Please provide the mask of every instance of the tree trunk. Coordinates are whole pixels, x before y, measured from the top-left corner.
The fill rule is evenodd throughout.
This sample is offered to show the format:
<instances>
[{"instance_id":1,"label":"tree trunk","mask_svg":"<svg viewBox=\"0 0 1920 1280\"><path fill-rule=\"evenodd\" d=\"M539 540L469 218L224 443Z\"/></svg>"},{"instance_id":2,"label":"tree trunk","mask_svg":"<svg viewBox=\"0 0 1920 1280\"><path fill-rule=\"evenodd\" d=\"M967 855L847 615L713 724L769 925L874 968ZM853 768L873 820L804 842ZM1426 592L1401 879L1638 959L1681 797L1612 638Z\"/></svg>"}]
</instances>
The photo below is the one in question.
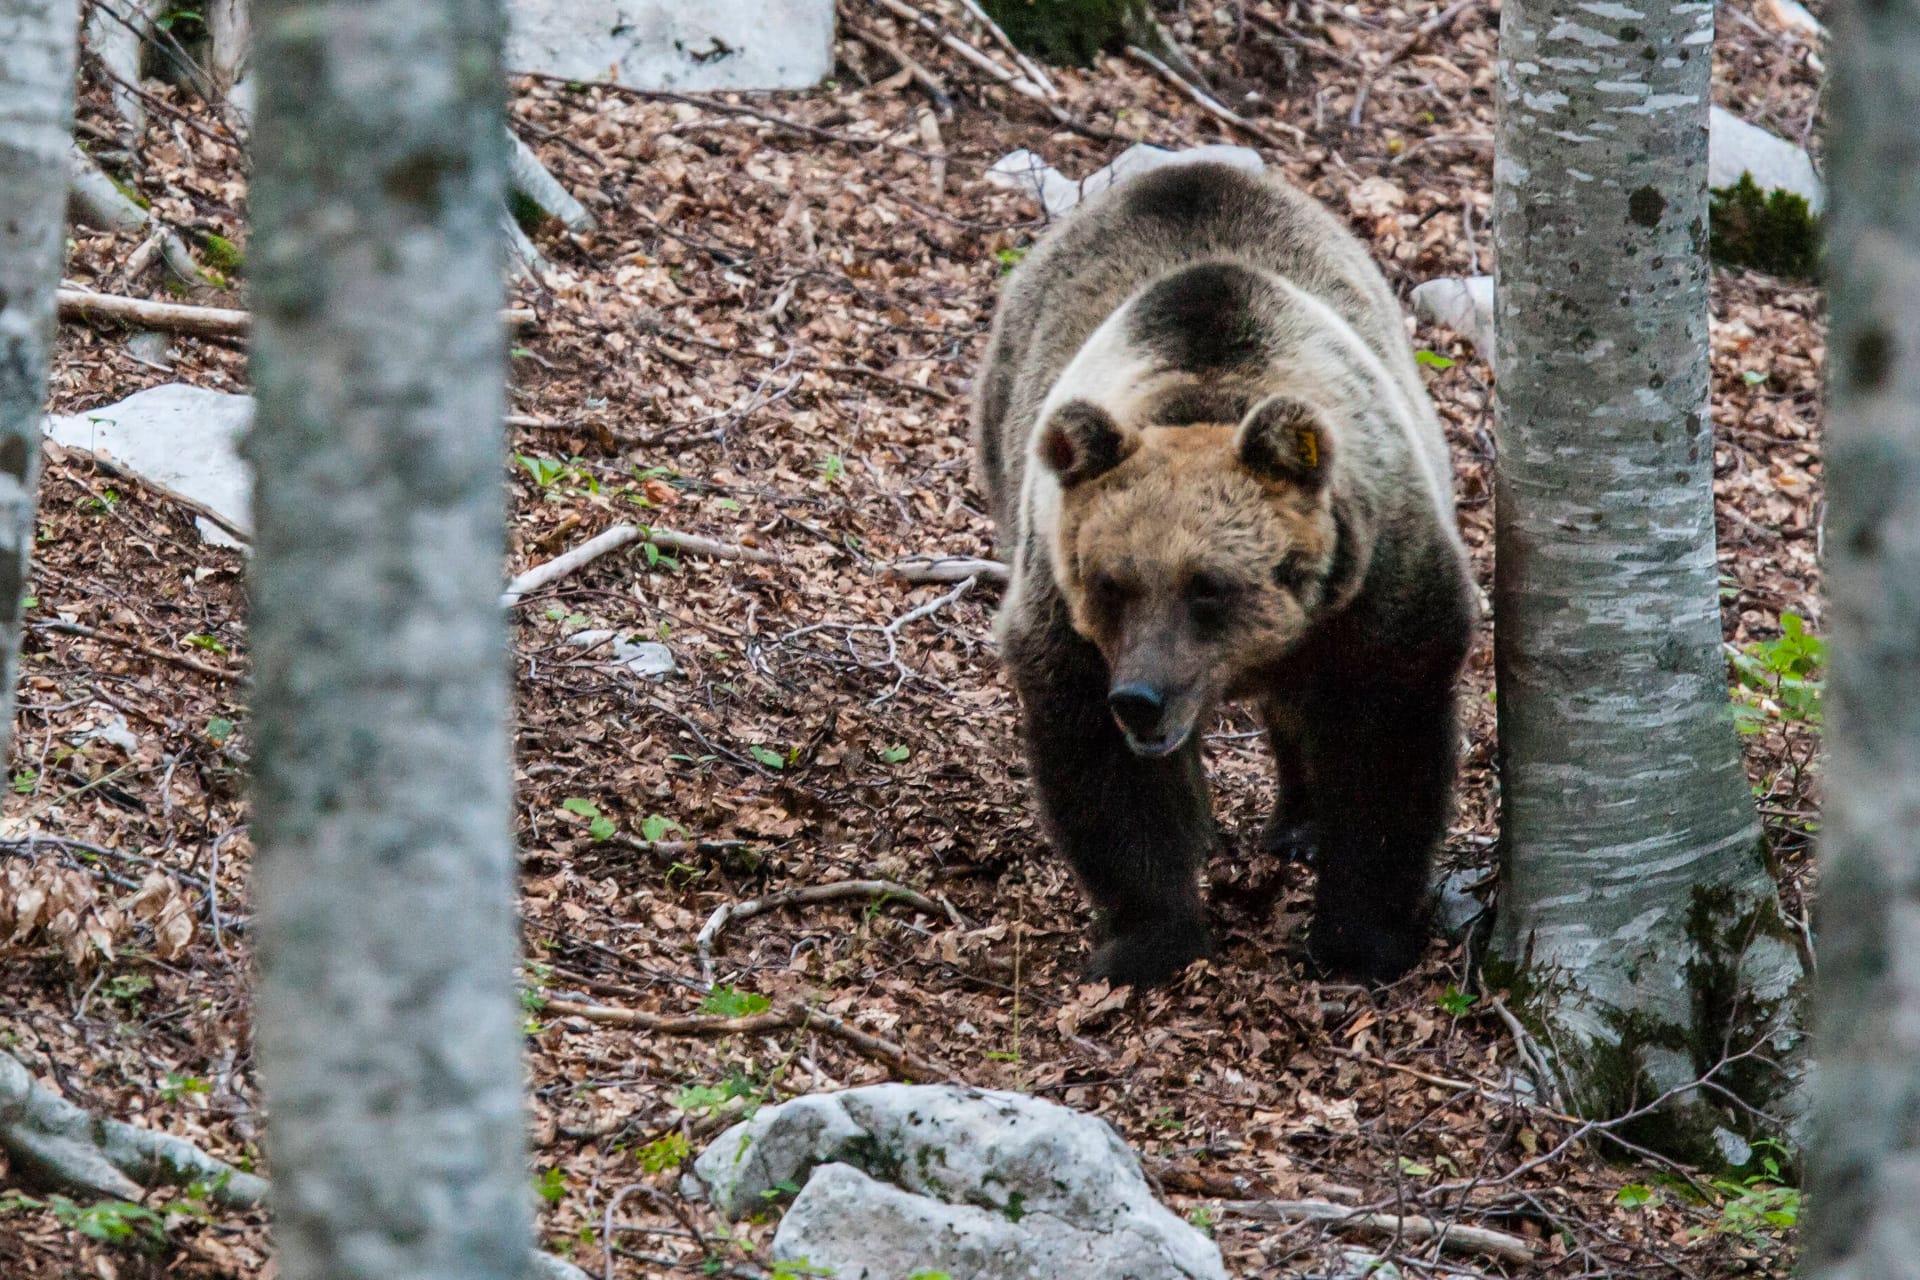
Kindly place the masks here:
<instances>
[{"instance_id":1,"label":"tree trunk","mask_svg":"<svg viewBox=\"0 0 1920 1280\"><path fill-rule=\"evenodd\" d=\"M1915 1098L1920 1096L1920 925L1913 908L1920 895L1920 528L1920 213L1911 196L1919 174L1912 145L1913 122L1920 117L1920 4L1899 0L1880 6L1850 2L1836 16L1829 156L1834 195L1830 253L1827 574L1832 632L1826 744L1828 762L1818 917L1820 1069L1816 1077L1802 1275L1809 1280L1890 1280L1920 1276L1920 1134L1914 1123Z\"/></svg>"},{"instance_id":2,"label":"tree trunk","mask_svg":"<svg viewBox=\"0 0 1920 1280\"><path fill-rule=\"evenodd\" d=\"M1713 5L1674 0L1620 6L1510 0L1502 8L1495 234L1498 395L1496 647L1503 824L1500 912L1487 972L1497 985L1511 985L1575 1103L1589 1114L1622 1114L1703 1077L1757 1105L1791 1110L1798 1095L1800 954L1780 916L1731 722L1717 595L1708 347L1707 140ZM1642 1135L1697 1157L1739 1149L1729 1134L1765 1128L1715 1090L1679 1093Z\"/></svg>"},{"instance_id":3,"label":"tree trunk","mask_svg":"<svg viewBox=\"0 0 1920 1280\"><path fill-rule=\"evenodd\" d=\"M256 522L253 595L258 1052L269 1117L279 1274L287 1280L510 1280L529 1264L529 1194L522 1134L510 808L507 647L502 613L504 337L498 214L505 179L499 0L260 0L255 16L260 85L253 185Z\"/></svg>"},{"instance_id":4,"label":"tree trunk","mask_svg":"<svg viewBox=\"0 0 1920 1280\"><path fill-rule=\"evenodd\" d=\"M78 17L73 0L0 0L0 761L6 757L12 726L23 608L34 532L41 429L55 326L55 297L64 257L67 183Z\"/></svg>"}]
</instances>

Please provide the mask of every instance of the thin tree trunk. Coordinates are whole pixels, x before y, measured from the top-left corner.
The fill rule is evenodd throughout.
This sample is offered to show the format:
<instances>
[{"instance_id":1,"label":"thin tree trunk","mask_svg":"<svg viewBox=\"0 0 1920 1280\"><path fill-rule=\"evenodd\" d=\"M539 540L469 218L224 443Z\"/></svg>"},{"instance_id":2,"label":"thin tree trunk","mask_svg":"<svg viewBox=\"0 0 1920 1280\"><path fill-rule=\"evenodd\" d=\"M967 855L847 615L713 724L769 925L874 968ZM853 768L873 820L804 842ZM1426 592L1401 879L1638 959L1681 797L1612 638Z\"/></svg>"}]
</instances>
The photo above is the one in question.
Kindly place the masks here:
<instances>
[{"instance_id":1,"label":"thin tree trunk","mask_svg":"<svg viewBox=\"0 0 1920 1280\"><path fill-rule=\"evenodd\" d=\"M522 1134L510 808L507 654L502 613L504 342L497 214L504 184L499 0L261 0L254 15L260 83L252 202L255 231L256 534L253 579L258 1050L267 1101L279 1272L287 1280L509 1280L529 1264L529 1196Z\"/></svg>"},{"instance_id":2,"label":"thin tree trunk","mask_svg":"<svg viewBox=\"0 0 1920 1280\"><path fill-rule=\"evenodd\" d=\"M64 256L64 224L78 18L74 0L0 0L0 761L6 757L12 726L23 608L33 542L41 428L55 327L55 297Z\"/></svg>"},{"instance_id":3,"label":"thin tree trunk","mask_svg":"<svg viewBox=\"0 0 1920 1280\"><path fill-rule=\"evenodd\" d=\"M1920 3L1902 0L1875 5L1853 2L1836 15L1830 156L1834 199L1831 227L1826 569L1832 630L1826 792L1818 921L1820 1069L1816 1077L1802 1274L1810 1280L1909 1280L1920 1275L1920 1132L1914 1121L1920 1082L1920 783L1920 218L1913 127L1920 114Z\"/></svg>"},{"instance_id":4,"label":"thin tree trunk","mask_svg":"<svg viewBox=\"0 0 1920 1280\"><path fill-rule=\"evenodd\" d=\"M1557 0L1508 0L1502 11L1496 198L1498 404L1496 646L1503 822L1502 893L1489 974L1515 989L1575 1100L1593 1114L1618 1113L1720 1068L1715 1082L1757 1104L1792 1108L1797 1092L1799 953L1780 918L1730 717L1717 594L1709 393L1706 141L1714 6L1682 0L1651 0L1628 7ZM1771 1128L1709 1090L1676 1099L1693 1124L1662 1116L1650 1135L1668 1147L1711 1156L1713 1129Z\"/></svg>"}]
</instances>

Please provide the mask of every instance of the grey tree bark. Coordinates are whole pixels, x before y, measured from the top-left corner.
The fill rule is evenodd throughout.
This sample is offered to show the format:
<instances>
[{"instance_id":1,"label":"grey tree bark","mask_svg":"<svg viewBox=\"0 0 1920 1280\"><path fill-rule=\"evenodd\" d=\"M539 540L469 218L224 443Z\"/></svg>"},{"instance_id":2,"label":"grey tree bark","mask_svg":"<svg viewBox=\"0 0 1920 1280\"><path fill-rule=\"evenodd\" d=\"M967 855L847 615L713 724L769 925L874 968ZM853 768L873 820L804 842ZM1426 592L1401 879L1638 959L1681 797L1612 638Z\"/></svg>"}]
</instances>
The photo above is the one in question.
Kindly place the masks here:
<instances>
[{"instance_id":1,"label":"grey tree bark","mask_svg":"<svg viewBox=\"0 0 1920 1280\"><path fill-rule=\"evenodd\" d=\"M1906 0L1871 5L1854 1L1835 16L1829 159L1834 204L1830 225L1826 565L1831 636L1822 868L1817 917L1820 961L1816 1026L1819 1050L1807 1178L1808 1213L1801 1274L1809 1280L1913 1280L1920 1272L1920 1133L1913 1122L1920 1083L1920 968L1920 739L1920 207L1912 197L1920 175L1912 145L1913 122L1920 117L1920 4Z\"/></svg>"},{"instance_id":2,"label":"grey tree bark","mask_svg":"<svg viewBox=\"0 0 1920 1280\"><path fill-rule=\"evenodd\" d=\"M1711 1156L1715 1129L1772 1129L1796 1109L1802 1043L1795 1021L1803 977L1799 952L1779 913L1732 727L1717 597L1708 345L1707 144L1713 5L1695 0L1640 0L1629 6L1510 0L1503 7L1495 186L1497 427L1496 650L1503 822L1501 894L1488 974L1514 989L1574 1103L1592 1115L1625 1113L1679 1088L1649 1135L1668 1147ZM1759 1120L1728 1094L1777 1113ZM1682 1089L1711 1071L1717 1089Z\"/></svg>"},{"instance_id":3,"label":"grey tree bark","mask_svg":"<svg viewBox=\"0 0 1920 1280\"><path fill-rule=\"evenodd\" d=\"M258 1053L267 1101L279 1272L287 1280L509 1280L529 1266L529 1190L522 1136L510 802L507 646L499 598L504 550L502 257L496 221L505 179L499 0L260 0L253 13L259 78L253 211L256 521L253 586Z\"/></svg>"},{"instance_id":4,"label":"grey tree bark","mask_svg":"<svg viewBox=\"0 0 1920 1280\"><path fill-rule=\"evenodd\" d=\"M24 596L33 541L41 427L55 326L55 297L64 256L67 176L78 19L74 0L0 0L0 759L5 756L12 725Z\"/></svg>"}]
</instances>

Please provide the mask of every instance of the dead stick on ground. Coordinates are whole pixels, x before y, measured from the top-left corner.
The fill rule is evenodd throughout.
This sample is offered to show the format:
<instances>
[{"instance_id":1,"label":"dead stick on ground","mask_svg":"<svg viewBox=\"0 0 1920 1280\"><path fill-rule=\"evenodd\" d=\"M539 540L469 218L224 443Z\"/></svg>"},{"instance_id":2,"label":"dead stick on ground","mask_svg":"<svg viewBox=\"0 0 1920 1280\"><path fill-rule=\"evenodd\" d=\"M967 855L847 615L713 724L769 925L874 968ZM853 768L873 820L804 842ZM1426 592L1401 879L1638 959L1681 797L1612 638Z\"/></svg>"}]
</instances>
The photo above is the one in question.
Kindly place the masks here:
<instances>
[{"instance_id":1,"label":"dead stick on ground","mask_svg":"<svg viewBox=\"0 0 1920 1280\"><path fill-rule=\"evenodd\" d=\"M1192 99L1207 112L1273 147L1281 147L1280 141L1263 126L1236 113L1204 91L1181 76L1157 56L1135 45L1129 45L1126 51L1128 55L1149 68ZM1300 141L1306 140L1304 132L1286 123L1275 121L1277 126L1290 132Z\"/></svg>"},{"instance_id":2,"label":"dead stick on ground","mask_svg":"<svg viewBox=\"0 0 1920 1280\"><path fill-rule=\"evenodd\" d=\"M110 456L72 445L58 446L72 460L91 465L112 476L143 487L205 519L239 541L250 544L251 534L228 517L206 504L160 482L127 469Z\"/></svg>"},{"instance_id":3,"label":"dead stick on ground","mask_svg":"<svg viewBox=\"0 0 1920 1280\"><path fill-rule=\"evenodd\" d=\"M940 78L915 59L897 44L878 33L847 19L843 25L849 33L896 62L914 81L922 86L942 110L949 107L952 101L951 92Z\"/></svg>"},{"instance_id":4,"label":"dead stick on ground","mask_svg":"<svg viewBox=\"0 0 1920 1280\"><path fill-rule=\"evenodd\" d=\"M1453 22L1461 13L1478 4L1481 0L1456 0L1452 5L1424 21L1381 60L1366 72L1357 91L1349 116L1349 125L1353 128L1360 127L1373 83L1384 71L1404 58L1434 33Z\"/></svg>"},{"instance_id":5,"label":"dead stick on ground","mask_svg":"<svg viewBox=\"0 0 1920 1280\"><path fill-rule=\"evenodd\" d=\"M955 583L974 577L981 582L1003 585L1009 581L1010 567L998 561L971 557L918 555L904 558L889 565L886 571L911 584Z\"/></svg>"},{"instance_id":6,"label":"dead stick on ground","mask_svg":"<svg viewBox=\"0 0 1920 1280\"><path fill-rule=\"evenodd\" d=\"M1360 1232L1422 1242L1437 1241L1441 1249L1485 1256L1513 1263L1530 1263L1536 1256L1534 1245L1521 1237L1493 1229L1449 1223L1424 1216L1358 1211L1351 1207L1321 1200L1267 1200L1242 1202L1222 1201L1220 1211L1231 1216L1274 1222L1319 1222Z\"/></svg>"},{"instance_id":7,"label":"dead stick on ground","mask_svg":"<svg viewBox=\"0 0 1920 1280\"><path fill-rule=\"evenodd\" d=\"M775 563L778 558L769 552L695 535L622 523L613 527L554 559L528 569L511 580L501 598L502 607L512 607L527 595L572 574L603 555L634 542L647 542L666 550L724 560L739 560L757 563Z\"/></svg>"},{"instance_id":8,"label":"dead stick on ground","mask_svg":"<svg viewBox=\"0 0 1920 1280\"><path fill-rule=\"evenodd\" d=\"M1012 58L1021 71L1050 97L1059 98L1059 91L1041 67L1026 55L976 0L961 0L961 4L975 19L979 21Z\"/></svg>"},{"instance_id":9,"label":"dead stick on ground","mask_svg":"<svg viewBox=\"0 0 1920 1280\"><path fill-rule=\"evenodd\" d=\"M240 309L205 307L78 290L61 289L57 294L58 314L62 320L92 322L100 319L142 328L202 337L245 338L251 328L252 314ZM502 312L503 321L514 328L530 327L535 321L535 313L529 308L509 308Z\"/></svg>"},{"instance_id":10,"label":"dead stick on ground","mask_svg":"<svg viewBox=\"0 0 1920 1280\"><path fill-rule=\"evenodd\" d=\"M237 681L245 678L240 674L203 663L185 655L169 652L135 639L80 624L61 621L32 623L35 631L68 634L91 639L136 651L156 660L223 681Z\"/></svg>"},{"instance_id":11,"label":"dead stick on ground","mask_svg":"<svg viewBox=\"0 0 1920 1280\"><path fill-rule=\"evenodd\" d=\"M777 892L743 902L723 904L715 909L697 935L696 942L703 984L710 989L714 985L713 947L723 929L730 923L793 906L854 898L901 902L931 916L945 915L956 927L966 928L966 921L948 902L935 899L894 881L869 879L806 886Z\"/></svg>"},{"instance_id":12,"label":"dead stick on ground","mask_svg":"<svg viewBox=\"0 0 1920 1280\"><path fill-rule=\"evenodd\" d=\"M885 1064L905 1076L931 1080L951 1080L950 1072L886 1039L860 1030L834 1015L793 1001L766 1012L738 1017L657 1014L639 1010L549 998L542 1010L552 1015L578 1018L603 1025L630 1027L656 1034L713 1037L781 1030L818 1030Z\"/></svg>"}]
</instances>

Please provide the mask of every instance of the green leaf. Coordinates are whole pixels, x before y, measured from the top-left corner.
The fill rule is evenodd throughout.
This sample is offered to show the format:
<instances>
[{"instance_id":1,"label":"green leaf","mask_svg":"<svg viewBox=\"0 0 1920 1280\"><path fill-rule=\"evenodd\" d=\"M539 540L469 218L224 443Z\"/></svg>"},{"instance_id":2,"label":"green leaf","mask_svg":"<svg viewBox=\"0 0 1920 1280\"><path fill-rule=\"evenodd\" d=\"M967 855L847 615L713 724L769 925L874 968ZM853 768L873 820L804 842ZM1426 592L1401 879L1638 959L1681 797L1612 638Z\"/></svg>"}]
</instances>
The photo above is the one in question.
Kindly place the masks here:
<instances>
[{"instance_id":1,"label":"green leaf","mask_svg":"<svg viewBox=\"0 0 1920 1280\"><path fill-rule=\"evenodd\" d=\"M1401 1156L1398 1160L1398 1167L1400 1172L1411 1177L1428 1177L1433 1175L1433 1169L1427 1165L1421 1164L1405 1156Z\"/></svg>"},{"instance_id":2,"label":"green leaf","mask_svg":"<svg viewBox=\"0 0 1920 1280\"><path fill-rule=\"evenodd\" d=\"M670 1132L640 1148L637 1154L643 1170L648 1173L655 1174L679 1167L690 1156L690 1146L686 1137L678 1132Z\"/></svg>"},{"instance_id":3,"label":"green leaf","mask_svg":"<svg viewBox=\"0 0 1920 1280\"><path fill-rule=\"evenodd\" d=\"M228 652L228 648L214 636L204 633L195 633L187 636L184 641L190 646L224 655Z\"/></svg>"},{"instance_id":4,"label":"green leaf","mask_svg":"<svg viewBox=\"0 0 1920 1280\"><path fill-rule=\"evenodd\" d=\"M770 769L779 770L783 768L786 762L786 757L780 753L760 745L751 745L748 750L752 758L762 765Z\"/></svg>"},{"instance_id":5,"label":"green leaf","mask_svg":"<svg viewBox=\"0 0 1920 1280\"><path fill-rule=\"evenodd\" d=\"M612 838L616 831L616 825L610 818L599 816L592 819L589 826L589 835L594 841L602 842Z\"/></svg>"},{"instance_id":6,"label":"green leaf","mask_svg":"<svg viewBox=\"0 0 1920 1280\"><path fill-rule=\"evenodd\" d=\"M600 816L600 808L590 800L579 797L570 797L563 800L561 807L565 811L590 819Z\"/></svg>"},{"instance_id":7,"label":"green leaf","mask_svg":"<svg viewBox=\"0 0 1920 1280\"><path fill-rule=\"evenodd\" d=\"M216 745L221 745L227 742L232 736L235 730L235 723L229 719L217 717L209 720L206 730L207 737Z\"/></svg>"},{"instance_id":8,"label":"green leaf","mask_svg":"<svg viewBox=\"0 0 1920 1280\"><path fill-rule=\"evenodd\" d=\"M1616 1194L1616 1203L1626 1209L1637 1209L1654 1202L1659 1194L1655 1189L1643 1183L1631 1183L1622 1186Z\"/></svg>"},{"instance_id":9,"label":"green leaf","mask_svg":"<svg viewBox=\"0 0 1920 1280\"><path fill-rule=\"evenodd\" d=\"M677 833L683 837L687 834L685 828L675 821L655 813L643 819L640 825L641 836L646 841L652 843L666 839L670 833Z\"/></svg>"},{"instance_id":10,"label":"green leaf","mask_svg":"<svg viewBox=\"0 0 1920 1280\"><path fill-rule=\"evenodd\" d=\"M743 1017L763 1012L770 1008L770 998L756 993L742 991L730 986L717 986L702 1000L701 1011L706 1014L722 1017Z\"/></svg>"},{"instance_id":11,"label":"green leaf","mask_svg":"<svg viewBox=\"0 0 1920 1280\"><path fill-rule=\"evenodd\" d=\"M1436 1000L1437 1006L1454 1017L1464 1016L1469 1012L1477 1001L1477 996L1459 991L1454 985L1449 984L1442 995Z\"/></svg>"},{"instance_id":12,"label":"green leaf","mask_svg":"<svg viewBox=\"0 0 1920 1280\"><path fill-rule=\"evenodd\" d=\"M911 756L911 749L903 744L894 744L884 749L881 753L882 759L891 764L897 764L905 761Z\"/></svg>"},{"instance_id":13,"label":"green leaf","mask_svg":"<svg viewBox=\"0 0 1920 1280\"><path fill-rule=\"evenodd\" d=\"M550 1167L541 1173L535 1180L535 1191L544 1200L551 1204L558 1204L564 1196L566 1179L564 1172L557 1167Z\"/></svg>"},{"instance_id":14,"label":"green leaf","mask_svg":"<svg viewBox=\"0 0 1920 1280\"><path fill-rule=\"evenodd\" d=\"M1415 354L1416 363L1440 371L1446 370L1455 366L1456 361L1429 350L1417 350Z\"/></svg>"}]
</instances>

